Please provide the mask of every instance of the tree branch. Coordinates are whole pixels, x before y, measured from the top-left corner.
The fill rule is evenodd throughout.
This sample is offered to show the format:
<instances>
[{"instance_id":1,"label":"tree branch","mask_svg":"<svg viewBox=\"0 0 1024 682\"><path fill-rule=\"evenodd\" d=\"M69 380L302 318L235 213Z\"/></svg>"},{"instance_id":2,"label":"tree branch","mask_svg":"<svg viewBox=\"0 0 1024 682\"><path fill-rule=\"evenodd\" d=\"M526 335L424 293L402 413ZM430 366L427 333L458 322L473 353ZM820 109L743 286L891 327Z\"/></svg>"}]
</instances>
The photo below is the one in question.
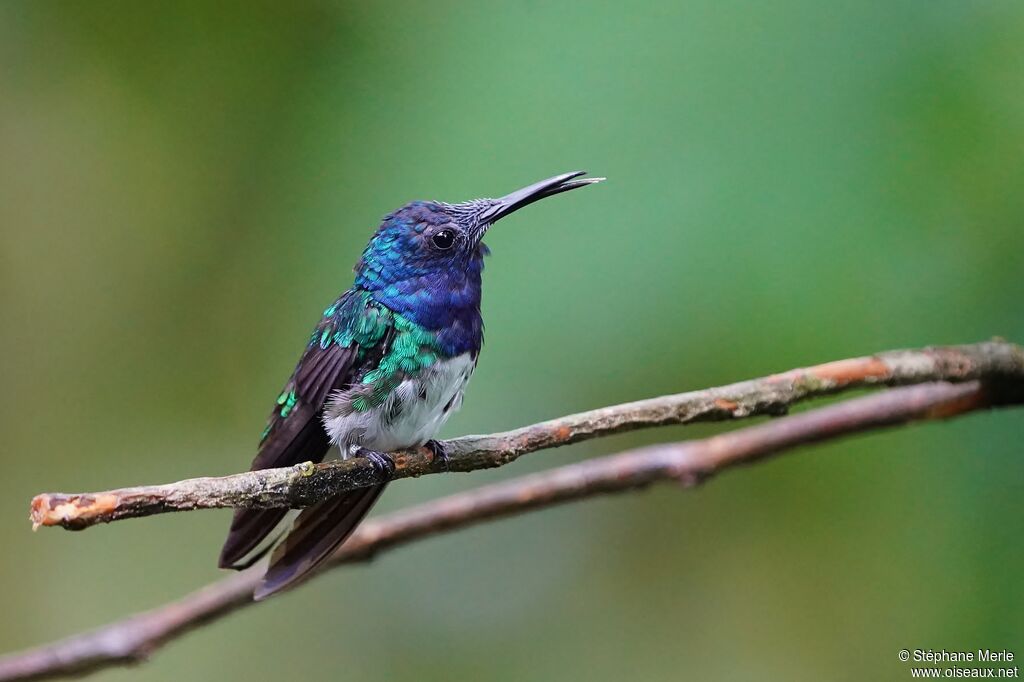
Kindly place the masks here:
<instances>
[{"instance_id":1,"label":"tree branch","mask_svg":"<svg viewBox=\"0 0 1024 682\"><path fill-rule=\"evenodd\" d=\"M934 383L898 388L701 440L651 446L561 467L448 497L364 522L330 561L329 567L371 559L378 552L439 533L462 528L486 520L593 496L639 488L657 481L676 481L688 488L699 484L715 473L802 445L920 419L948 418L986 407L1024 403L1024 380L1018 373L1013 380L969 381L960 384ZM252 592L261 577L258 569L230 576L174 602L46 646L0 659L0 681L38 679L91 672L114 665L140 662L170 639L252 603Z\"/></svg>"},{"instance_id":2,"label":"tree branch","mask_svg":"<svg viewBox=\"0 0 1024 682\"><path fill-rule=\"evenodd\" d=\"M1024 348L998 340L972 345L886 352L873 356L843 360L710 389L660 397L580 413L502 433L459 438L444 442L449 462L438 462L428 448L394 453L395 469L390 475L375 468L368 459L360 458L243 473L229 476L197 478L164 485L132 487L95 493L47 493L36 496L30 505L33 527L58 525L73 530L100 523L167 512L222 507L305 507L344 491L397 479L447 471L466 471L503 466L528 453L640 428L705 421L722 421L758 415L778 415L802 400L861 386L913 384L939 380L962 381L990 377L1024 377Z\"/></svg>"}]
</instances>

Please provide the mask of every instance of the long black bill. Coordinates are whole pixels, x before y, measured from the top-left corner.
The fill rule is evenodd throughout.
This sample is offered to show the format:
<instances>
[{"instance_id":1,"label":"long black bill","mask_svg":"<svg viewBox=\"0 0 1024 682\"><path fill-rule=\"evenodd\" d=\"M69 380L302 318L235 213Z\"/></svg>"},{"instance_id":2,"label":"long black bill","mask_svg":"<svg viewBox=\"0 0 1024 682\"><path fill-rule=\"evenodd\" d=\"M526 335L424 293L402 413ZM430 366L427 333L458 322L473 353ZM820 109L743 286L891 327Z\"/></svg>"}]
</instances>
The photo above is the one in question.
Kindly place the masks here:
<instances>
[{"instance_id":1,"label":"long black bill","mask_svg":"<svg viewBox=\"0 0 1024 682\"><path fill-rule=\"evenodd\" d=\"M603 181L606 178L599 178L574 179L586 174L586 171L576 171L559 175L533 184L495 200L493 204L479 213L478 218L481 225L489 225L523 207L544 198L574 189Z\"/></svg>"}]
</instances>

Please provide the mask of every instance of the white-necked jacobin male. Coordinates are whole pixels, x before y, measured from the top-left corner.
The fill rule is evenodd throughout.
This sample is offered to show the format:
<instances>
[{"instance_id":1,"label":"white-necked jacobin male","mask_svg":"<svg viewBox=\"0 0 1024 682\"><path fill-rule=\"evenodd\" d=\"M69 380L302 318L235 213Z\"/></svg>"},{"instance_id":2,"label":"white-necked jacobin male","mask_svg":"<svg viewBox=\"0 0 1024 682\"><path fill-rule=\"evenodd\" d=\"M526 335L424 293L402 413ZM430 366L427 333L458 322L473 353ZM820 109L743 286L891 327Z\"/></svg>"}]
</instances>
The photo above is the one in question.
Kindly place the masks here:
<instances>
[{"instance_id":1,"label":"white-necked jacobin male","mask_svg":"<svg viewBox=\"0 0 1024 682\"><path fill-rule=\"evenodd\" d=\"M356 264L354 285L327 308L269 418L251 470L290 466L306 461L321 461L334 445L343 457L366 455L383 467L391 463L383 453L426 445L442 458L444 454L434 437L452 412L460 408L464 389L476 365L484 334L480 307L483 258L489 251L481 240L491 224L540 199L598 182L603 178L580 179L586 172L578 171L552 177L497 199L481 199L455 204L417 200L386 216ZM263 598L300 580L330 556L364 518L384 488L383 484L342 493L303 510L275 550L255 596ZM238 508L220 556L221 567L242 568L249 565L288 510Z\"/></svg>"}]
</instances>

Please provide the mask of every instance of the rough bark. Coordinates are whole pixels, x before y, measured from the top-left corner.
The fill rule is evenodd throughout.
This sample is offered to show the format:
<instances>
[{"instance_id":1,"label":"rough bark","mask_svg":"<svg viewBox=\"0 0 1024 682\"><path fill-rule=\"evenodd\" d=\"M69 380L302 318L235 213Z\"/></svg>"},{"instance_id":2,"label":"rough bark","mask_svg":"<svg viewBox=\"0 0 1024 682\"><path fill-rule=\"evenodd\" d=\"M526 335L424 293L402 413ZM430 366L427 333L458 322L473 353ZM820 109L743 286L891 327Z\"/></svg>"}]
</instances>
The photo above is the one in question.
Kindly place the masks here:
<instances>
[{"instance_id":1,"label":"rough bark","mask_svg":"<svg viewBox=\"0 0 1024 682\"><path fill-rule=\"evenodd\" d=\"M383 472L364 457L316 464L307 462L291 467L242 473L228 476L196 478L163 485L131 487L92 493L46 493L36 496L30 505L33 527L58 525L70 529L81 529L99 523L168 512L227 507L305 507L344 491L397 479L451 471L463 472L503 466L529 453L635 429L665 425L730 420L758 415L779 415L803 400L861 386L914 384L929 381L962 381L987 377L1019 377L1024 375L1024 349L1008 343L997 341L972 345L886 352L873 356L842 360L709 389L659 397L579 413L501 433L458 438L444 442L448 462L440 462L428 448L392 454L396 466L392 473Z\"/></svg>"},{"instance_id":2,"label":"rough bark","mask_svg":"<svg viewBox=\"0 0 1024 682\"><path fill-rule=\"evenodd\" d=\"M722 387L605 408L491 436L473 436L449 441L452 470L465 471L504 464L525 453L634 428L780 413L803 399L872 384L917 384L851 400L700 440L650 446L545 471L422 504L365 522L329 562L327 568L370 559L379 552L437 534L493 519L604 494L638 489L660 481L676 482L686 488L698 485L720 471L809 444L915 420L948 418L989 407L1024 403L1024 350L1010 344L995 342L968 346L895 352L825 364ZM260 578L259 568L228 577L174 602L45 646L0 658L0 681L38 679L89 673L115 665L141 662L166 642L253 602L252 593ZM313 502L317 497L379 481L363 478L372 467L358 459L341 465L273 470L261 484L246 483L251 474L124 490L89 495L96 500L112 495L118 503L100 508L82 496L46 496L36 523L80 528L94 523L173 510L248 504L264 506ZM441 471L429 451L398 454L395 478ZM212 491L212 501L198 497L200 490ZM308 489L302 481L323 476ZM176 488L189 492L177 498Z\"/></svg>"}]
</instances>

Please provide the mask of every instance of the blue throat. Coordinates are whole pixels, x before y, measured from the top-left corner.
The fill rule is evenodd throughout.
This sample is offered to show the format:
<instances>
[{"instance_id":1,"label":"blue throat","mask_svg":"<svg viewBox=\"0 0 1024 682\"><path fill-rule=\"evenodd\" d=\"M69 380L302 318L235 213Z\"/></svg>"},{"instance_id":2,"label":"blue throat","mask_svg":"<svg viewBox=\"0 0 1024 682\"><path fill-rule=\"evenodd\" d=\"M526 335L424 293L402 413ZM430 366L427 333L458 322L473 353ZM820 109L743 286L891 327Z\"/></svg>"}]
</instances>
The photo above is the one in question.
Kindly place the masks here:
<instances>
[{"instance_id":1,"label":"blue throat","mask_svg":"<svg viewBox=\"0 0 1024 682\"><path fill-rule=\"evenodd\" d=\"M387 217L364 251L361 261L356 266L355 287L369 291L375 300L427 330L436 332L441 351L448 357L479 352L483 339L483 324L480 310L483 257L488 251L482 243L468 253L453 253L449 259L430 259L416 258L412 242L425 227L450 220L436 205L431 202L416 202Z\"/></svg>"}]
</instances>

